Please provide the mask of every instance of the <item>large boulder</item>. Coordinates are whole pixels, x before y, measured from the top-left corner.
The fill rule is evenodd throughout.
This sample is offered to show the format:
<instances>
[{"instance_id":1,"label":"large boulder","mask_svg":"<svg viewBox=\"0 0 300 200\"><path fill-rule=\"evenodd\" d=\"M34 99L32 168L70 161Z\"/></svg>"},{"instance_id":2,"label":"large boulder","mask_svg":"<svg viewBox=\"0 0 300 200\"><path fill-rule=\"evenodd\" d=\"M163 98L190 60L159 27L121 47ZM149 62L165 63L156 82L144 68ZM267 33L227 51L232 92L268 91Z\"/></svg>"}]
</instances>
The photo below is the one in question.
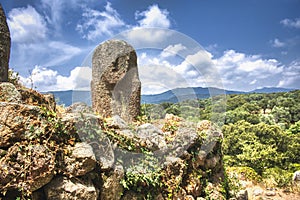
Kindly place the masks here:
<instances>
[{"instance_id":1,"label":"large boulder","mask_svg":"<svg viewBox=\"0 0 300 200\"><path fill-rule=\"evenodd\" d=\"M96 165L96 158L94 154L92 146L84 142L80 143L76 143L74 147L69 147L70 154L69 156L65 156L65 165L66 163L65 171L69 174L73 175L74 176L81 176L86 174L94 169Z\"/></svg>"},{"instance_id":2,"label":"large boulder","mask_svg":"<svg viewBox=\"0 0 300 200\"><path fill-rule=\"evenodd\" d=\"M114 115L118 115L127 122L133 121L140 113L140 103L141 83L138 76L137 57L135 50L129 44L124 41L116 40L110 40L101 44L95 49L92 60L92 81L91 85L92 101L92 106L94 111L100 114L104 117L110 117Z\"/></svg>"},{"instance_id":3,"label":"large boulder","mask_svg":"<svg viewBox=\"0 0 300 200\"><path fill-rule=\"evenodd\" d=\"M8 80L8 67L9 63L10 51L11 41L9 28L6 21L6 17L3 9L0 3L0 82L7 82Z\"/></svg>"}]
</instances>

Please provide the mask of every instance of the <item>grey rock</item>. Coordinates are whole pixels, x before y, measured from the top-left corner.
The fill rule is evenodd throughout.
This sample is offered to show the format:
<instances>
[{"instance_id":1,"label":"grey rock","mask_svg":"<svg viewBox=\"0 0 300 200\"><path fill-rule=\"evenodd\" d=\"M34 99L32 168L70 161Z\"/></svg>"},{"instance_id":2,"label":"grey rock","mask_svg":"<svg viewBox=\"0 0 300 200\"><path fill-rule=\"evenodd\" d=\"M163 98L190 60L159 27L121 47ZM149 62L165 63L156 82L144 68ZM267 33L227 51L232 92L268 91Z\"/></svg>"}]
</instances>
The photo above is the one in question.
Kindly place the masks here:
<instances>
[{"instance_id":1,"label":"grey rock","mask_svg":"<svg viewBox=\"0 0 300 200\"><path fill-rule=\"evenodd\" d=\"M0 83L0 101L7 102L21 103L21 101L22 97L20 93L12 83L4 82L5 83Z\"/></svg>"},{"instance_id":2,"label":"grey rock","mask_svg":"<svg viewBox=\"0 0 300 200\"><path fill-rule=\"evenodd\" d=\"M100 114L104 117L110 117L114 115L118 115L127 122L133 121L140 113L141 83L138 76L137 59L136 53L132 46L131 46L124 41L116 40L110 40L101 44L95 49L92 60L92 81L91 85L92 103L92 107L94 111Z\"/></svg>"},{"instance_id":3,"label":"grey rock","mask_svg":"<svg viewBox=\"0 0 300 200\"><path fill-rule=\"evenodd\" d=\"M126 138L133 140L135 139L135 133L133 131L126 129L124 130L122 130L118 131L118 134Z\"/></svg>"},{"instance_id":4,"label":"grey rock","mask_svg":"<svg viewBox=\"0 0 300 200\"><path fill-rule=\"evenodd\" d=\"M74 132L76 133L77 137L79 137L81 141L91 143L89 142L94 142L98 140L101 135L101 128L100 124L102 119L98 116L93 114L83 113L64 113L61 120L62 121L69 131L75 128Z\"/></svg>"},{"instance_id":5,"label":"grey rock","mask_svg":"<svg viewBox=\"0 0 300 200\"><path fill-rule=\"evenodd\" d=\"M90 180L81 180L73 178L74 179L69 179L65 177L61 176L57 176L59 177L54 178L51 182L44 187L45 194L47 200L67 200L65 199L72 200L84 199L87 200L97 200L98 196L98 192Z\"/></svg>"},{"instance_id":6,"label":"grey rock","mask_svg":"<svg viewBox=\"0 0 300 200\"><path fill-rule=\"evenodd\" d=\"M93 146L97 161L100 163L102 171L103 170L111 170L115 162L115 158L114 151L111 141L107 137L103 137L97 144L98 145L93 145Z\"/></svg>"},{"instance_id":7,"label":"grey rock","mask_svg":"<svg viewBox=\"0 0 300 200\"><path fill-rule=\"evenodd\" d=\"M94 169L96 165L96 159L94 154L93 149L89 144L82 142L84 143L76 143L74 147L70 147L69 149L70 153L71 151L70 156L65 156L65 163L66 165L65 170L68 174L72 174L74 176L81 176L86 174Z\"/></svg>"},{"instance_id":8,"label":"grey rock","mask_svg":"<svg viewBox=\"0 0 300 200\"><path fill-rule=\"evenodd\" d=\"M114 128L119 129L123 129L121 130L127 129L129 128L127 123L119 116L118 115L114 115L113 117L112 115L111 122L109 125Z\"/></svg>"},{"instance_id":9,"label":"grey rock","mask_svg":"<svg viewBox=\"0 0 300 200\"><path fill-rule=\"evenodd\" d=\"M66 112L69 113L93 113L93 112L92 108L87 105L86 103L81 102L77 102L73 104L67 108L66 107Z\"/></svg>"},{"instance_id":10,"label":"grey rock","mask_svg":"<svg viewBox=\"0 0 300 200\"><path fill-rule=\"evenodd\" d=\"M1 3L0 5L0 82L7 82L8 80L8 70L10 53L11 41L9 28L6 21L6 17L3 9Z\"/></svg>"},{"instance_id":11,"label":"grey rock","mask_svg":"<svg viewBox=\"0 0 300 200\"><path fill-rule=\"evenodd\" d=\"M153 125L148 123L142 125L137 128L136 136L140 142L141 146L143 146L153 151L165 148L166 146L166 144L165 139L163 135L164 133L159 129Z\"/></svg>"}]
</instances>

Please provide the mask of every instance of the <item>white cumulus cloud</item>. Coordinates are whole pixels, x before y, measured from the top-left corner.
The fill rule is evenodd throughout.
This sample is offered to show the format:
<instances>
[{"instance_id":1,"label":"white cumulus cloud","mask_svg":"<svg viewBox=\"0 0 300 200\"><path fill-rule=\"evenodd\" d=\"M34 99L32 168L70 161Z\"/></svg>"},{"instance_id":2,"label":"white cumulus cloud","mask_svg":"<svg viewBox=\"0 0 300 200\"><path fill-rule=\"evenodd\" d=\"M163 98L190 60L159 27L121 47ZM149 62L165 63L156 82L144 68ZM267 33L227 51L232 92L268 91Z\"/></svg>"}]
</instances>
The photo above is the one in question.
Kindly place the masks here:
<instances>
[{"instance_id":1,"label":"white cumulus cloud","mask_svg":"<svg viewBox=\"0 0 300 200\"><path fill-rule=\"evenodd\" d=\"M35 68L31 71L31 75L27 77L20 76L21 82L27 87L36 89L43 92L52 91L76 90L90 90L90 84L92 72L92 69L88 67L76 67L71 71L69 76L64 76L60 75L57 71L44 67L40 66L35 66Z\"/></svg>"},{"instance_id":2,"label":"white cumulus cloud","mask_svg":"<svg viewBox=\"0 0 300 200\"><path fill-rule=\"evenodd\" d=\"M227 89L241 90L242 89L247 90L251 90L256 88L260 86L272 86L277 85L278 79L283 71L284 70L284 66L280 64L277 60L273 59L264 59L259 55L249 55L232 50L224 51L224 55L219 58L213 60L214 63L222 77L224 85Z\"/></svg>"},{"instance_id":3,"label":"white cumulus cloud","mask_svg":"<svg viewBox=\"0 0 300 200\"><path fill-rule=\"evenodd\" d=\"M167 57L173 56L178 54L181 51L186 49L186 47L181 44L177 44L173 45L170 45L164 49L162 53L161 52L161 56L166 58Z\"/></svg>"},{"instance_id":4,"label":"white cumulus cloud","mask_svg":"<svg viewBox=\"0 0 300 200\"><path fill-rule=\"evenodd\" d=\"M83 37L89 40L94 40L104 35L107 36L112 36L115 32L117 30L126 26L125 22L120 18L120 16L116 10L111 7L111 3L108 2L105 7L105 11L100 11L88 8L87 7L82 15L83 19L82 23L78 24L76 30L83 34Z\"/></svg>"},{"instance_id":5,"label":"white cumulus cloud","mask_svg":"<svg viewBox=\"0 0 300 200\"><path fill-rule=\"evenodd\" d=\"M293 20L294 19L286 19L288 18L281 20L280 23L287 27L294 28L300 28L300 18L297 18Z\"/></svg>"},{"instance_id":6,"label":"white cumulus cloud","mask_svg":"<svg viewBox=\"0 0 300 200\"><path fill-rule=\"evenodd\" d=\"M45 39L47 36L47 27L46 22L42 15L39 14L33 7L29 6L25 7L27 8L15 8L11 10L8 14L8 24L10 29L12 40L13 42L22 43L33 43L38 42Z\"/></svg>"},{"instance_id":7,"label":"white cumulus cloud","mask_svg":"<svg viewBox=\"0 0 300 200\"><path fill-rule=\"evenodd\" d=\"M300 62L292 62L289 66L285 68L284 73L283 71L281 79L277 86L279 87L294 88L298 88L299 90L300 84Z\"/></svg>"},{"instance_id":8,"label":"white cumulus cloud","mask_svg":"<svg viewBox=\"0 0 300 200\"><path fill-rule=\"evenodd\" d=\"M153 5L149 7L148 6L148 10L141 12L136 12L135 16L138 21L139 25L139 27L162 28L170 28L171 24L169 17L169 13L167 10L158 8L158 5Z\"/></svg>"},{"instance_id":9,"label":"white cumulus cloud","mask_svg":"<svg viewBox=\"0 0 300 200\"><path fill-rule=\"evenodd\" d=\"M127 26L133 28L125 34L125 39L130 41L133 46L140 46L140 44L147 45L152 45L159 44L167 40L165 38L171 37L172 33L168 31L168 28L171 28L171 21L169 18L169 14L168 10L159 8L158 5L153 5L146 8L148 9L140 12L138 10L135 15L137 21L137 25L133 26Z\"/></svg>"},{"instance_id":10,"label":"white cumulus cloud","mask_svg":"<svg viewBox=\"0 0 300 200\"><path fill-rule=\"evenodd\" d=\"M271 42L273 47L280 48L280 47L284 47L286 44L278 39L279 38L276 38L272 41Z\"/></svg>"}]
</instances>

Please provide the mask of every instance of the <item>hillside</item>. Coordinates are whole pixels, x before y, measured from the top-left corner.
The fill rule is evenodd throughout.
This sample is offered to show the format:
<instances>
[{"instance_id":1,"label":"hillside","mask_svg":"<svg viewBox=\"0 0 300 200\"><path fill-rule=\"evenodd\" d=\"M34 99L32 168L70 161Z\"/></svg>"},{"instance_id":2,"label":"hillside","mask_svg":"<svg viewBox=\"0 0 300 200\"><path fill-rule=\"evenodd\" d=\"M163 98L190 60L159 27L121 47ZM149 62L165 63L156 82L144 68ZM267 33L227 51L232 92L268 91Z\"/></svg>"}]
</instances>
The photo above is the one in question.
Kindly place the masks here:
<instances>
[{"instance_id":1,"label":"hillside","mask_svg":"<svg viewBox=\"0 0 300 200\"><path fill-rule=\"evenodd\" d=\"M278 88L264 88L255 90L248 92L236 91L228 90L224 90L217 88L190 87L192 88L178 88L164 92L159 94L147 95L142 95L141 102L147 104L159 104L165 102L175 103L180 102L191 99L205 99L215 95L222 94L235 94L258 93L267 93L288 92L294 89ZM73 103L78 102L83 102L89 105L91 105L90 91L67 90L69 91L52 91L46 92L54 94L58 104L64 104L65 106L69 106Z\"/></svg>"}]
</instances>

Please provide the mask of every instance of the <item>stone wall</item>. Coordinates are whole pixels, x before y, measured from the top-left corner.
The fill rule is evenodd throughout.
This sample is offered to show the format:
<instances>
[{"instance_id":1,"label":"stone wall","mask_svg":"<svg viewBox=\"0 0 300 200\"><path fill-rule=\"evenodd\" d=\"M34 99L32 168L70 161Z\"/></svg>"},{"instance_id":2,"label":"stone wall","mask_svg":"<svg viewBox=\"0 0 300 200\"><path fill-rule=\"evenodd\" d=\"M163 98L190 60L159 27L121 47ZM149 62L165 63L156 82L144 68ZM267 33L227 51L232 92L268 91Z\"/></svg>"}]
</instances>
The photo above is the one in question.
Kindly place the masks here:
<instances>
[{"instance_id":1,"label":"stone wall","mask_svg":"<svg viewBox=\"0 0 300 200\"><path fill-rule=\"evenodd\" d=\"M169 116L161 122L161 126L145 123L134 125L127 123L119 116L105 119L91 113L81 103L66 109L54 109L51 99L32 90L17 89L11 83L1 83L0 88L1 99L0 99L0 197L2 200L20 197L29 198L33 200L94 199L110 200L133 199L194 199L208 197L212 199L225 199L224 175L221 148L221 134L209 126L191 124L177 117ZM171 124L177 120L178 130L174 132L167 129L165 124ZM205 121L206 125L211 123Z\"/></svg>"}]
</instances>

